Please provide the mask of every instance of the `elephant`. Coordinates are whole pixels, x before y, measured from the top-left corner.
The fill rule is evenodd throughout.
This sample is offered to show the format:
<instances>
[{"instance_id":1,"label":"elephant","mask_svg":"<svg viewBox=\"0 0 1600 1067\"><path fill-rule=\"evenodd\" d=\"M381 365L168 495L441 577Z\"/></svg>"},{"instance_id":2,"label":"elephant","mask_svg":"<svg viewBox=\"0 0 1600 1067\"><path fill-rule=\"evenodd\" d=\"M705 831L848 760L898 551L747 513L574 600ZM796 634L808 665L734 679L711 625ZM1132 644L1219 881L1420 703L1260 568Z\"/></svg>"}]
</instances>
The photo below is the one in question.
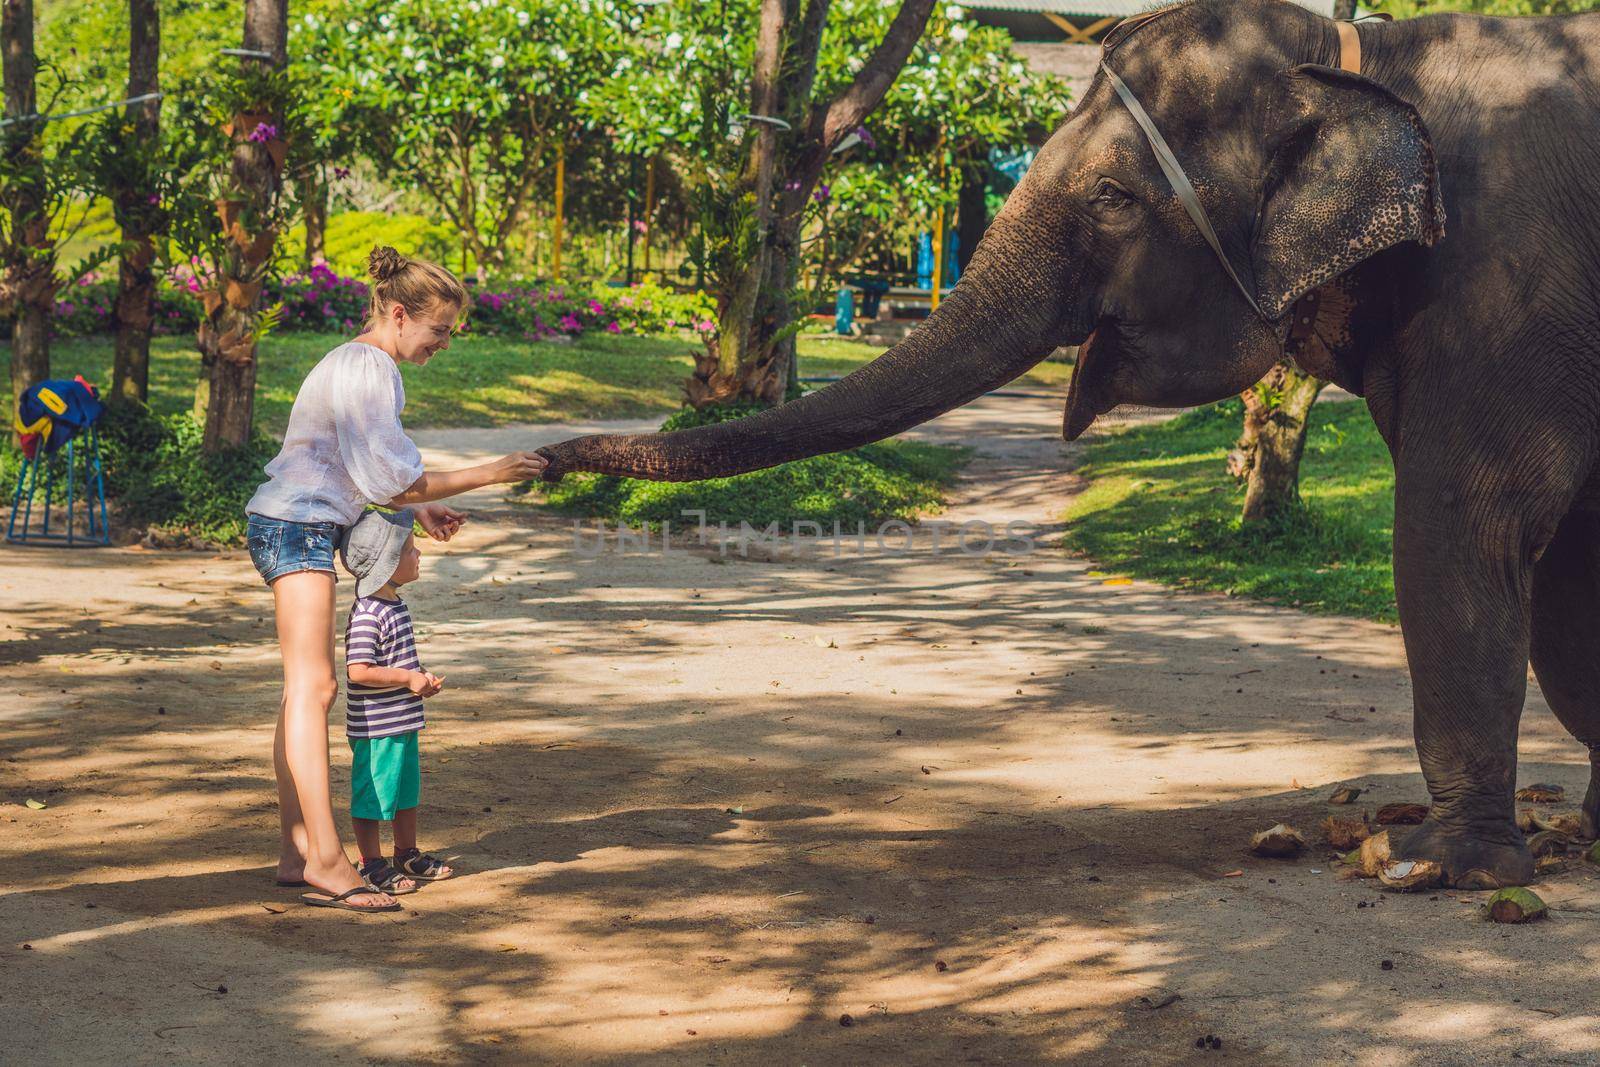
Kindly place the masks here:
<instances>
[{"instance_id":1,"label":"elephant","mask_svg":"<svg viewBox=\"0 0 1600 1067\"><path fill-rule=\"evenodd\" d=\"M990 225L957 287L903 342L832 385L744 419L670 433L584 436L544 448L547 481L581 470L669 481L725 476L868 443L905 430L1003 385L1061 346L1080 346L1065 405L1063 435L1072 441L1119 403L1178 408L1219 401L1253 385L1284 355L1364 399L1395 466L1395 591L1413 690L1414 741L1432 803L1426 819L1393 845L1394 857L1438 862L1445 885L1472 890L1528 883L1534 862L1515 821L1517 738L1530 664L1557 719L1590 753L1581 833L1594 837L1600 808L1600 202L1600 15L1497 19L1459 14L1341 24L1283 0L1187 0L1119 24L1104 39L1099 71ZM1170 177L1134 109L1141 110L1181 172ZM1197 205L1192 211L1173 182L1188 179Z\"/></svg>"}]
</instances>

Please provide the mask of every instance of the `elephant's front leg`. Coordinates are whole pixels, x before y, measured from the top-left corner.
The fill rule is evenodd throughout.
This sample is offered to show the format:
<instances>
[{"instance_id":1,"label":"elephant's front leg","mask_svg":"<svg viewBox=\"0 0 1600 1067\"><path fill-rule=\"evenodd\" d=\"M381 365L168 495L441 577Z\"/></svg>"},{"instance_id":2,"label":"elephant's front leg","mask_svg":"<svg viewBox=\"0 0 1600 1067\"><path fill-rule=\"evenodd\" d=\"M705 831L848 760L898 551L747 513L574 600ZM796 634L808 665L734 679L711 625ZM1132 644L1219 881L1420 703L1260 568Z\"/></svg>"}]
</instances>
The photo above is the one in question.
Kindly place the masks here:
<instances>
[{"instance_id":1,"label":"elephant's front leg","mask_svg":"<svg viewBox=\"0 0 1600 1067\"><path fill-rule=\"evenodd\" d=\"M1527 515L1515 508L1515 493L1492 493L1458 484L1440 485L1437 472L1411 477L1397 470L1395 545L1396 592L1414 690L1414 732L1421 765L1433 803L1426 821L1395 845L1396 857L1439 861L1448 885L1471 889L1526 884L1533 876L1533 859L1514 821L1518 723L1524 703L1529 646L1529 592L1532 579Z\"/></svg>"}]
</instances>

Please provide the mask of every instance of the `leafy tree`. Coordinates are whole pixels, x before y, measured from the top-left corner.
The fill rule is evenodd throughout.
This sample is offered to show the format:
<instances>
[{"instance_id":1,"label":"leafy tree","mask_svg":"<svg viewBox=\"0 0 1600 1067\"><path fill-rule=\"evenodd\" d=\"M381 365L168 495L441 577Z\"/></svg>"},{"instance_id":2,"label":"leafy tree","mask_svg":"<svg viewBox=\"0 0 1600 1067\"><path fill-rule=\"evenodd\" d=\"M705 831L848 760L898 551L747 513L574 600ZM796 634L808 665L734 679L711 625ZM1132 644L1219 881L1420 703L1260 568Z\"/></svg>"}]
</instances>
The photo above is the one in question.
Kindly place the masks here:
<instances>
[{"instance_id":1,"label":"leafy tree","mask_svg":"<svg viewBox=\"0 0 1600 1067\"><path fill-rule=\"evenodd\" d=\"M932 16L927 30L868 126L857 131L860 141L829 166L829 195L821 199L826 253L817 272L818 287L847 271L866 250L888 243L908 246L936 212L954 207L963 181L981 182L988 172L991 147L1016 147L1040 140L1066 115L1071 102L1068 86L1056 77L1031 74L1013 51L1009 34L998 28L972 26L955 7Z\"/></svg>"},{"instance_id":2,"label":"leafy tree","mask_svg":"<svg viewBox=\"0 0 1600 1067\"><path fill-rule=\"evenodd\" d=\"M906 0L892 8L862 0L728 0L716 5L685 2L663 4L652 13L651 31L634 42L640 77L606 87L601 103L626 143L644 149L668 145L692 190L699 220L694 253L717 297L717 323L685 389L695 407L741 402L776 403L787 388L802 296L797 290L804 230L832 152L876 110L919 41L935 5L932 0Z\"/></svg>"},{"instance_id":3,"label":"leafy tree","mask_svg":"<svg viewBox=\"0 0 1600 1067\"><path fill-rule=\"evenodd\" d=\"M75 85L66 70L37 56L32 0L6 0L0 20L6 126L0 127L0 304L12 315L12 411L24 390L50 375L50 327L56 294L63 280L57 272L57 249L61 240L82 224L88 213L80 191L81 158L84 148L82 123L47 123L43 117L63 109L60 101L71 96ZM96 265L89 261L70 273L72 278Z\"/></svg>"},{"instance_id":4,"label":"leafy tree","mask_svg":"<svg viewBox=\"0 0 1600 1067\"><path fill-rule=\"evenodd\" d=\"M632 6L608 0L533 0L513 5L480 0L442 0L435 2L361 0L332 15L300 20L307 51L322 58L317 68L321 98L370 134L372 156L392 180L423 190L459 230L483 273L506 269L537 192L549 184L558 153L589 126L588 94L625 70L622 36L641 21Z\"/></svg>"}]
</instances>

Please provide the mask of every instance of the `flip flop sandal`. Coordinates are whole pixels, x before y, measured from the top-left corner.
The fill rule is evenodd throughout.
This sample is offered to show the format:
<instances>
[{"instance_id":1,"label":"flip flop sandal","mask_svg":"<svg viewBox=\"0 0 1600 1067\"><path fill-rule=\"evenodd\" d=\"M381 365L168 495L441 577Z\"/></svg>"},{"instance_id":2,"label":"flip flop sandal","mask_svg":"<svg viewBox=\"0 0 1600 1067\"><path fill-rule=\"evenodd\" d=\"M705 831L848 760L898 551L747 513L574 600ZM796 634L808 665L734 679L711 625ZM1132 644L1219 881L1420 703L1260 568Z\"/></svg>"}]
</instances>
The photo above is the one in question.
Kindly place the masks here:
<instances>
[{"instance_id":1,"label":"flip flop sandal","mask_svg":"<svg viewBox=\"0 0 1600 1067\"><path fill-rule=\"evenodd\" d=\"M425 881L441 880L452 876L454 872L440 873L447 866L431 855L422 853L417 849L413 849L402 855L396 855L395 860L399 870L413 879Z\"/></svg>"},{"instance_id":2,"label":"flip flop sandal","mask_svg":"<svg viewBox=\"0 0 1600 1067\"><path fill-rule=\"evenodd\" d=\"M408 888L397 888L396 884L409 876L393 868L384 860L380 858L360 864L357 872L375 889L396 896L417 892L418 886L414 883Z\"/></svg>"},{"instance_id":3,"label":"flip flop sandal","mask_svg":"<svg viewBox=\"0 0 1600 1067\"><path fill-rule=\"evenodd\" d=\"M355 895L376 892L372 886L364 884L335 895L319 897L312 894L302 894L300 898L305 905L317 907L323 907L360 913L369 913L392 912L402 910L402 905L396 901L387 905L371 906L362 906L349 903L348 898Z\"/></svg>"}]
</instances>

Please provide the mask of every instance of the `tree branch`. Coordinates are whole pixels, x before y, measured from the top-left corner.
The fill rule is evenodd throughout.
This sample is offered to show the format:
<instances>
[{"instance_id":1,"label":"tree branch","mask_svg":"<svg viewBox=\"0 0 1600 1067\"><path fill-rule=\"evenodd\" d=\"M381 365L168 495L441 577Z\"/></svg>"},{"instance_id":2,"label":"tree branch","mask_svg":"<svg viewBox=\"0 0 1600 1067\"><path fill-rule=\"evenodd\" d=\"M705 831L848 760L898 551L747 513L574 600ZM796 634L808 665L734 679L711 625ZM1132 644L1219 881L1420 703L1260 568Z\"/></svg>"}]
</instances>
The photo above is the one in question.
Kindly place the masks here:
<instances>
[{"instance_id":1,"label":"tree branch","mask_svg":"<svg viewBox=\"0 0 1600 1067\"><path fill-rule=\"evenodd\" d=\"M898 75L921 36L936 0L902 0L901 6L882 41L852 83L826 109L814 112L808 131L821 140L824 151L831 150L847 133L859 125L878 105Z\"/></svg>"}]
</instances>

